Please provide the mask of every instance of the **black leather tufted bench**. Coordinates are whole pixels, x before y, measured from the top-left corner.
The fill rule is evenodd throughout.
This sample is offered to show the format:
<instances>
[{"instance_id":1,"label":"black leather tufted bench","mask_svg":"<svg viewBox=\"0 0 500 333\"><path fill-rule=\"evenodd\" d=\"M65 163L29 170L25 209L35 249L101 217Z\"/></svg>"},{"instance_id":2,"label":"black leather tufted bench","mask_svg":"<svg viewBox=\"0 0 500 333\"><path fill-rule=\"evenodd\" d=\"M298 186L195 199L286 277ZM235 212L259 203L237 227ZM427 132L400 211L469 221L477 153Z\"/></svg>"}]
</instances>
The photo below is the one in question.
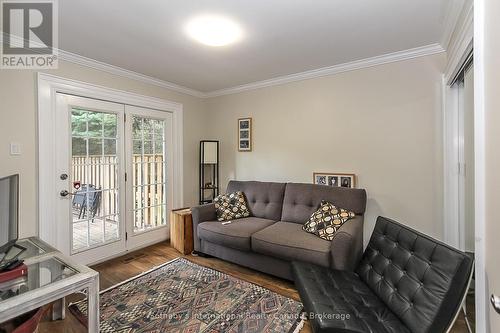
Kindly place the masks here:
<instances>
[{"instance_id":1,"label":"black leather tufted bench","mask_svg":"<svg viewBox=\"0 0 500 333\"><path fill-rule=\"evenodd\" d=\"M369 243L355 272L334 270L308 263L294 262L292 266L295 282L315 332L392 332L396 333L415 332L433 333L444 332L452 325L459 311L469 285L473 270L473 260L464 253L387 218L379 217Z\"/></svg>"}]
</instances>

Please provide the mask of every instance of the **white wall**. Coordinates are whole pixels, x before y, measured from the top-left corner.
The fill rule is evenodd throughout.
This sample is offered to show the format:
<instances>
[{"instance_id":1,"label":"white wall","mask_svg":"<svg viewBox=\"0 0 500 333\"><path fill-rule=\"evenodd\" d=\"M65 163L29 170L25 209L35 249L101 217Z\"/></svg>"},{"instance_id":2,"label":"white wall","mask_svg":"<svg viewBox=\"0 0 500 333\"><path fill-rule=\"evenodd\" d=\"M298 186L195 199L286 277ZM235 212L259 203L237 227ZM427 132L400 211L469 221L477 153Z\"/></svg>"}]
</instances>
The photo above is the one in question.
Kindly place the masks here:
<instances>
[{"instance_id":1,"label":"white wall","mask_svg":"<svg viewBox=\"0 0 500 333\"><path fill-rule=\"evenodd\" d=\"M37 118L36 72L29 70L0 70L0 177L20 172L20 237L37 234L37 124ZM204 138L206 112L204 112L204 101L198 98L170 91L166 89L136 81L66 62L60 60L59 69L44 71L50 74L122 90L182 103L184 107L184 200L186 205L192 205L197 202L198 170L198 141ZM9 142L19 142L22 146L22 156L9 156Z\"/></svg>"},{"instance_id":2,"label":"white wall","mask_svg":"<svg viewBox=\"0 0 500 333\"><path fill-rule=\"evenodd\" d=\"M474 46L479 46L475 52L475 58L481 65L479 71L475 68L480 84L476 84L476 96L479 95L479 104L484 101L484 124L482 121L478 122L481 126L476 134L476 138L480 137L484 138L484 150L476 151L476 158L480 158L482 163L476 165L479 170L479 181L476 182L481 192L476 192L481 200L485 199L485 206L481 206L476 216L477 220L485 219L485 235L487 295L487 302L491 293L500 296L500 261L498 257L498 251L500 235L500 212L499 208L500 188L500 156L499 152L500 140L500 97L498 83L500 75L500 40L498 36L500 29L500 2L496 0L483 0L479 4L484 11L479 10L479 14L484 14L484 30L478 32L478 43ZM488 301L486 309L489 315L490 332L500 332L500 315L495 312ZM483 22L483 16L475 17L479 22ZM477 237L484 237L481 233ZM479 113L482 118L483 113Z\"/></svg>"},{"instance_id":3,"label":"white wall","mask_svg":"<svg viewBox=\"0 0 500 333\"><path fill-rule=\"evenodd\" d=\"M365 224L365 242L371 233L377 216L382 215L398 220L441 239L443 226L442 131L442 113L441 80L446 57L442 54L405 61L314 79L208 99L208 110L210 118L211 139L221 140L221 182L222 187L231 179L273 181L311 182L313 171L355 173L358 177L358 187L367 189L368 200ZM241 117L253 117L253 152L237 153L237 120Z\"/></svg>"}]
</instances>

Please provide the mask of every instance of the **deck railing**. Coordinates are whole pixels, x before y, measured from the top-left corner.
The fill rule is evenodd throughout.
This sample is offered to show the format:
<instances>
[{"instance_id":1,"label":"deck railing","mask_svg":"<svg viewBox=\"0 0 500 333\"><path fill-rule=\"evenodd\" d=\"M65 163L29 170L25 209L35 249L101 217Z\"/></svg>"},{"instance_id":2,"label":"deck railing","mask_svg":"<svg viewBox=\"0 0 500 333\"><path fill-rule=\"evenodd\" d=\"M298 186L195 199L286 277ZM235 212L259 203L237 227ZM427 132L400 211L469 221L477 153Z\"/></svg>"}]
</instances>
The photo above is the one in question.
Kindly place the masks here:
<instances>
[{"instance_id":1,"label":"deck railing","mask_svg":"<svg viewBox=\"0 0 500 333\"><path fill-rule=\"evenodd\" d=\"M161 207L157 207L156 211L153 207L160 203L164 202L165 190L163 184L163 155L134 155L132 163L132 174L129 180L134 182L134 184L144 184L145 186L134 187L133 192L135 203L134 208L144 208L137 212L135 219L137 223L136 227L141 229L150 226L157 226L162 224L163 215ZM72 156L72 181L84 184L89 184L101 189L102 193L98 216L110 216L106 218L113 221L113 215L118 215L118 196L119 180L117 160L116 156L103 156Z\"/></svg>"}]
</instances>

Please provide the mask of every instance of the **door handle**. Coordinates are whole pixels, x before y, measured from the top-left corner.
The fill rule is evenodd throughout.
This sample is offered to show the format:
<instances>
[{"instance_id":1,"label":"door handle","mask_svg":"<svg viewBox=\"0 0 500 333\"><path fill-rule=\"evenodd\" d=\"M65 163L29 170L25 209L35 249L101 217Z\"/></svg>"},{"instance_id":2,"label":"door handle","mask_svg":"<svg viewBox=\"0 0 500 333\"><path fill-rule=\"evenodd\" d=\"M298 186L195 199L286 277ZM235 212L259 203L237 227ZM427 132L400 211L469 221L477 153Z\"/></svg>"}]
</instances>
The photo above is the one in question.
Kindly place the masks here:
<instances>
[{"instance_id":1,"label":"door handle","mask_svg":"<svg viewBox=\"0 0 500 333\"><path fill-rule=\"evenodd\" d=\"M490 300L492 305L496 312L500 314L500 297L497 296L492 294Z\"/></svg>"},{"instance_id":2,"label":"door handle","mask_svg":"<svg viewBox=\"0 0 500 333\"><path fill-rule=\"evenodd\" d=\"M67 197L68 195L72 196L77 194L75 193L73 193L66 190L62 190L61 192L60 190L60 196L63 197Z\"/></svg>"}]
</instances>

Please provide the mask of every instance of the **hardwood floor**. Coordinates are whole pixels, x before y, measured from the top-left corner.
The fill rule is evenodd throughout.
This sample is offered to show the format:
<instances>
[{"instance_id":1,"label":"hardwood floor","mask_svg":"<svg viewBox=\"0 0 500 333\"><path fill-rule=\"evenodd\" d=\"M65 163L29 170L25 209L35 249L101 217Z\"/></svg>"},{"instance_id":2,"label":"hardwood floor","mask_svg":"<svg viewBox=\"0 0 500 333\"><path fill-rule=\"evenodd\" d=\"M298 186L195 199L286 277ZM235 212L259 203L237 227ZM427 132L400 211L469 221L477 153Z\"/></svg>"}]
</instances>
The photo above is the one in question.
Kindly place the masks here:
<instances>
[{"instance_id":1,"label":"hardwood floor","mask_svg":"<svg viewBox=\"0 0 500 333\"><path fill-rule=\"evenodd\" d=\"M299 300L299 296L292 282L281 279L214 258L209 258L197 257L190 255L182 255L167 243L160 243L128 254L101 264L91 267L100 273L100 288L102 290L145 271L153 267L178 257L184 257L198 264L213 268L239 278L256 284L288 297ZM75 333L86 332L86 329L67 311L66 319L61 321L52 322L45 318L40 326L40 333L51 333L62 332ZM465 323L462 313L451 332L455 333L468 332ZM468 299L468 311L470 319L473 324L474 316L473 296ZM312 332L309 324L307 321L300 333L308 333ZM67 303L81 299L81 295L75 295L66 299Z\"/></svg>"}]
</instances>

